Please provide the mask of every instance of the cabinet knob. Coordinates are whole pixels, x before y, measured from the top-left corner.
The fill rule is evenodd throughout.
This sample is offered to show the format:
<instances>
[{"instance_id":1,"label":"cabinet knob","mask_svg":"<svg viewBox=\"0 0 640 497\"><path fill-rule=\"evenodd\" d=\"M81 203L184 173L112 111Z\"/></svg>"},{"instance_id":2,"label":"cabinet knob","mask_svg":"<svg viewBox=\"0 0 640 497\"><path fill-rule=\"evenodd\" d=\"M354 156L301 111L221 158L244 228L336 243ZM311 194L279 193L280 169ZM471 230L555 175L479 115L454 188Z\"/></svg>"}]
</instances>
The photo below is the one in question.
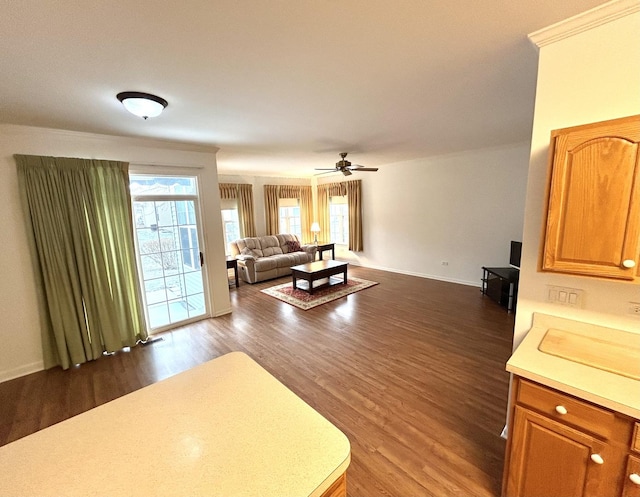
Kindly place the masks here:
<instances>
[{"instance_id":1,"label":"cabinet knob","mask_svg":"<svg viewBox=\"0 0 640 497\"><path fill-rule=\"evenodd\" d=\"M563 415L567 414L568 411L567 410L564 406L560 405L555 406L555 410L558 414Z\"/></svg>"},{"instance_id":2,"label":"cabinet knob","mask_svg":"<svg viewBox=\"0 0 640 497\"><path fill-rule=\"evenodd\" d=\"M635 267L636 263L633 259L627 259L622 262L622 266L629 269Z\"/></svg>"},{"instance_id":3,"label":"cabinet knob","mask_svg":"<svg viewBox=\"0 0 640 497\"><path fill-rule=\"evenodd\" d=\"M632 480L630 481L636 485L640 485L640 475L636 474L637 473L633 473L629 475L629 479Z\"/></svg>"},{"instance_id":4,"label":"cabinet knob","mask_svg":"<svg viewBox=\"0 0 640 497\"><path fill-rule=\"evenodd\" d=\"M590 457L593 462L597 464L602 465L604 462L604 460L601 455L597 454L592 454Z\"/></svg>"}]
</instances>

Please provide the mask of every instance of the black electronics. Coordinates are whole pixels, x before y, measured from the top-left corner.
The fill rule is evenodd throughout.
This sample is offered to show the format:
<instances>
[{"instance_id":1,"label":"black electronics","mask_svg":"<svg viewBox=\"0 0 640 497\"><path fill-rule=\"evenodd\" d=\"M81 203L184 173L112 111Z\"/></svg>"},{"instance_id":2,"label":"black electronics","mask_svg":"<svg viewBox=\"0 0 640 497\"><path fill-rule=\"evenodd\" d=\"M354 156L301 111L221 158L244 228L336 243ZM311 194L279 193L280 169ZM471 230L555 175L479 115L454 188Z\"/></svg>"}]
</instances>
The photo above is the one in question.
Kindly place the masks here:
<instances>
[{"instance_id":1,"label":"black electronics","mask_svg":"<svg viewBox=\"0 0 640 497\"><path fill-rule=\"evenodd\" d=\"M511 241L509 266L520 270L521 260L522 242L516 241Z\"/></svg>"}]
</instances>

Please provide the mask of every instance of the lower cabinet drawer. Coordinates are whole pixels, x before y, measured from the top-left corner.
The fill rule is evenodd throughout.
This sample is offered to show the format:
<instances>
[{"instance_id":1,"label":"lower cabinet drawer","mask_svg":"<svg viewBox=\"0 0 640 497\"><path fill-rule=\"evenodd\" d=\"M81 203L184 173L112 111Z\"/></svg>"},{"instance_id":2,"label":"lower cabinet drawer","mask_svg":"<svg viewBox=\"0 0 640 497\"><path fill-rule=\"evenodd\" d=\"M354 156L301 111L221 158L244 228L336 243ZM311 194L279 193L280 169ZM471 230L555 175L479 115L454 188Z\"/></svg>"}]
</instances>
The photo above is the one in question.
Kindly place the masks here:
<instances>
[{"instance_id":1,"label":"lower cabinet drawer","mask_svg":"<svg viewBox=\"0 0 640 497\"><path fill-rule=\"evenodd\" d=\"M540 386L525 380L521 380L517 398L517 402L532 408L554 419L577 427L590 433L609 439L615 424L615 416L613 412L546 387Z\"/></svg>"},{"instance_id":2,"label":"lower cabinet drawer","mask_svg":"<svg viewBox=\"0 0 640 497\"><path fill-rule=\"evenodd\" d=\"M629 456L625 474L625 478L622 496L625 497L640 497L640 458L633 456Z\"/></svg>"},{"instance_id":3,"label":"lower cabinet drawer","mask_svg":"<svg viewBox=\"0 0 640 497\"><path fill-rule=\"evenodd\" d=\"M640 423L636 422L635 424L634 422L633 434L631 446L631 450L638 452L640 452Z\"/></svg>"}]
</instances>

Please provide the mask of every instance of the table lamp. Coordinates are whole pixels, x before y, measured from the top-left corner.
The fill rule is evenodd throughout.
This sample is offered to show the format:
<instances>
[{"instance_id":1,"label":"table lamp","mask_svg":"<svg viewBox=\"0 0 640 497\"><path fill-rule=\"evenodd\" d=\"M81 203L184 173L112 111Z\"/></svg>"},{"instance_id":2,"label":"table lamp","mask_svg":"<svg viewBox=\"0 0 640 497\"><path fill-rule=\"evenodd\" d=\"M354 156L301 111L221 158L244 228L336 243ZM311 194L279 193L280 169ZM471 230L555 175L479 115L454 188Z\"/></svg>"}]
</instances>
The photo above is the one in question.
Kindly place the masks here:
<instances>
[{"instance_id":1,"label":"table lamp","mask_svg":"<svg viewBox=\"0 0 640 497\"><path fill-rule=\"evenodd\" d=\"M320 228L319 223L315 222L313 222L311 226L310 231L314 233L314 244L318 245L317 233L320 232Z\"/></svg>"}]
</instances>

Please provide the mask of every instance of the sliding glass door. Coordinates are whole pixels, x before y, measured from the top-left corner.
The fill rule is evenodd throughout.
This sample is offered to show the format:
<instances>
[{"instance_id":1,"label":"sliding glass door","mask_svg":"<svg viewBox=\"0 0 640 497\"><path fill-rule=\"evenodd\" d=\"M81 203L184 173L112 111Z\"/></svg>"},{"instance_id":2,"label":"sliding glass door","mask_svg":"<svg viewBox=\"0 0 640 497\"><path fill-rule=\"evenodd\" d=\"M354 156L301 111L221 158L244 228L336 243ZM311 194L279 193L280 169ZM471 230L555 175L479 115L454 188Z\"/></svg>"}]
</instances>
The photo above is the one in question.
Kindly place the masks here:
<instances>
[{"instance_id":1,"label":"sliding glass door","mask_svg":"<svg viewBox=\"0 0 640 497\"><path fill-rule=\"evenodd\" d=\"M147 321L151 332L156 332L208 316L206 280L203 265L197 184L197 178L186 176L156 176L131 174L130 179L138 266Z\"/></svg>"}]
</instances>

